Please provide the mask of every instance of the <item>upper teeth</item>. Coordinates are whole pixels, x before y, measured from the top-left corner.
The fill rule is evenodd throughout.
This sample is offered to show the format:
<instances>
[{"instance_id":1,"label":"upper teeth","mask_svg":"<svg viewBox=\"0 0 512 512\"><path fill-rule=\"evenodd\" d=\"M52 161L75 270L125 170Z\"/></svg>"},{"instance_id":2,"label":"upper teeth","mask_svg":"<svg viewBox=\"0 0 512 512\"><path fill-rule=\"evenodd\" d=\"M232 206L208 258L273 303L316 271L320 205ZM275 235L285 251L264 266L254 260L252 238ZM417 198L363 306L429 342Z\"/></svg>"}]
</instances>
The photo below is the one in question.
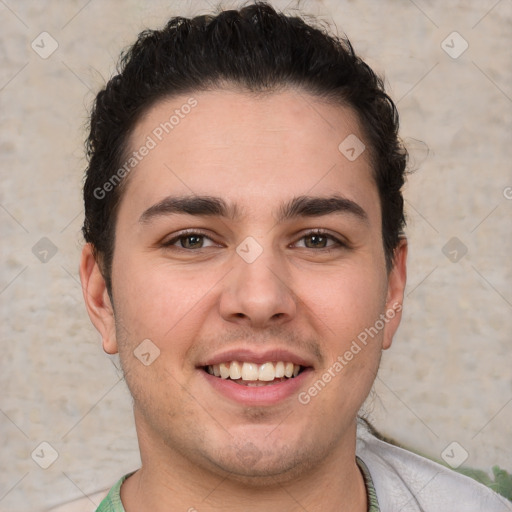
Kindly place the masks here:
<instances>
[{"instance_id":1,"label":"upper teeth","mask_svg":"<svg viewBox=\"0 0 512 512\"><path fill-rule=\"evenodd\" d=\"M241 379L245 381L271 381L277 378L297 376L301 367L290 362L266 362L262 364L247 362L230 361L229 362L206 366L208 373L224 379L229 378L233 380Z\"/></svg>"}]
</instances>

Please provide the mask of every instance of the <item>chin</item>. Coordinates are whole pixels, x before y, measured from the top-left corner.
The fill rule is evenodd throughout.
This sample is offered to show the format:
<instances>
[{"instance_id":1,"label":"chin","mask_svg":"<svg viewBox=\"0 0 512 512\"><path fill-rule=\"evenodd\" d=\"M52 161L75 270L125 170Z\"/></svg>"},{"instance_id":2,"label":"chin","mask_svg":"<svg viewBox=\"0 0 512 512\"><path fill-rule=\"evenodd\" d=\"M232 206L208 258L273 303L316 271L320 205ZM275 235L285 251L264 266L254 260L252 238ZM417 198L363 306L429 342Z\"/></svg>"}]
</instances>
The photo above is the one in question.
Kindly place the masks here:
<instances>
[{"instance_id":1,"label":"chin","mask_svg":"<svg viewBox=\"0 0 512 512\"><path fill-rule=\"evenodd\" d=\"M267 487L282 484L308 474L316 463L317 458L319 462L323 457L316 451L309 452L302 447L301 451L287 446L280 450L273 446L271 452L268 447L266 452L262 452L256 445L249 442L238 449L224 450L225 455L222 459L209 457L209 462L215 466L228 480L252 487Z\"/></svg>"}]
</instances>

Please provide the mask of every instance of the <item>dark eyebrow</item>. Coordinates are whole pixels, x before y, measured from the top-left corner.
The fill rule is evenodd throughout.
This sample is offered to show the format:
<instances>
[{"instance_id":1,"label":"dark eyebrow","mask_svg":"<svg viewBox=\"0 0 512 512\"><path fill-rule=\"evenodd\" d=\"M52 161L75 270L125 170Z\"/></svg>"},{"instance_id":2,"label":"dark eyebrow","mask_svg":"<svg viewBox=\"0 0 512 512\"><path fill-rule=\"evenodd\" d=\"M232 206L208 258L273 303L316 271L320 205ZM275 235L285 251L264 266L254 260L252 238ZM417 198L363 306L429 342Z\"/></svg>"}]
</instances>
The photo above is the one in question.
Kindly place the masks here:
<instances>
[{"instance_id":1,"label":"dark eyebrow","mask_svg":"<svg viewBox=\"0 0 512 512\"><path fill-rule=\"evenodd\" d=\"M139 222L144 223L148 222L156 217L172 214L185 214L201 216L220 216L234 219L239 215L236 206L228 206L222 198L207 196L187 196L177 197L169 196L145 210L139 218Z\"/></svg>"},{"instance_id":2,"label":"dark eyebrow","mask_svg":"<svg viewBox=\"0 0 512 512\"><path fill-rule=\"evenodd\" d=\"M358 218L366 223L368 222L368 216L365 210L357 203L349 199L335 195L336 196L324 197L298 196L291 200L279 209L277 221L280 222L296 217L314 217L326 215L333 213L348 213Z\"/></svg>"},{"instance_id":3,"label":"dark eyebrow","mask_svg":"<svg viewBox=\"0 0 512 512\"><path fill-rule=\"evenodd\" d=\"M186 214L200 216L217 216L229 218L235 220L241 215L236 205L228 205L222 198L209 196L187 196L177 197L169 196L145 210L139 218L139 222L146 223L156 217L174 214ZM277 221L281 222L298 217L316 217L336 213L349 213L368 223L368 215L362 207L352 200L338 196L323 197L297 196L279 208Z\"/></svg>"}]
</instances>

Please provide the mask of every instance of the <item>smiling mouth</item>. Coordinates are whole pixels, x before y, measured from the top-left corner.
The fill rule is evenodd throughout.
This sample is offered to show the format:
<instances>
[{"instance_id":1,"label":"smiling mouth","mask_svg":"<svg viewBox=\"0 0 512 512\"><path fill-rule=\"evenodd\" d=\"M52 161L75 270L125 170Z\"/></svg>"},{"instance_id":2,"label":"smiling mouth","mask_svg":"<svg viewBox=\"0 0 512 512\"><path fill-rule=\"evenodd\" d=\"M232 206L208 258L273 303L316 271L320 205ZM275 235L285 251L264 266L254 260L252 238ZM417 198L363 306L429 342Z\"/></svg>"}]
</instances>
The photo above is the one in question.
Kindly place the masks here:
<instances>
[{"instance_id":1,"label":"smiling mouth","mask_svg":"<svg viewBox=\"0 0 512 512\"><path fill-rule=\"evenodd\" d=\"M262 364L247 362L232 361L218 364L204 366L203 370L213 376L226 380L231 380L240 385L256 387L272 385L292 379L296 377L305 370L305 367L289 362L280 361L274 362L266 362Z\"/></svg>"}]
</instances>

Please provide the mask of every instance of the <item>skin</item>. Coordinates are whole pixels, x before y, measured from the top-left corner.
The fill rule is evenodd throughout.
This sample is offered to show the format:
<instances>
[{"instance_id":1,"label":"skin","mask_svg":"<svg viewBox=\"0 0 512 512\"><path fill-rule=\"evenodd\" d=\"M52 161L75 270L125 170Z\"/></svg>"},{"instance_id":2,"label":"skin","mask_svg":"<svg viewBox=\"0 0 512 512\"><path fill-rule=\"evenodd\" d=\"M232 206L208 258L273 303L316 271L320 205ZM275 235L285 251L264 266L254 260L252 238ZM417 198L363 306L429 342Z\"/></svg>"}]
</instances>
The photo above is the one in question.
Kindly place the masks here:
<instances>
[{"instance_id":1,"label":"skin","mask_svg":"<svg viewBox=\"0 0 512 512\"><path fill-rule=\"evenodd\" d=\"M118 352L134 402L134 411L143 467L122 485L121 496L127 512L182 510L241 510L294 511L366 511L364 481L355 461L356 415L369 392L377 372L382 350L389 348L400 321L400 312L306 405L300 403L296 394L272 406L245 407L224 397L206 383L197 364L230 347L285 348L305 356L313 364L299 391L305 391L345 353L359 333L374 325L379 316L402 302L406 278L406 241L396 249L394 269L387 273L382 241L380 203L367 151L351 163L337 148L350 133L365 141L356 115L351 109L326 103L306 93L290 89L258 97L235 90L208 91L193 95L199 104L138 165L129 177L118 212L113 268L113 305L90 245L84 246L80 268L85 300L91 320L102 335L104 350L110 354ZM139 220L144 211L168 196L216 196L237 207L239 218L183 214L160 215L144 223ZM298 217L278 222L278 207L297 196L329 197L335 194L356 202L366 213L366 220L347 212ZM129 142L133 149L139 148L153 131L190 97L182 96L156 103L138 123ZM160 356L146 367L132 353L144 339L149 339L160 349ZM235 250L250 235L264 251L253 263L246 263ZM199 229L210 238L183 238L168 248L161 245L190 228ZM328 238L306 236L313 229L322 229L345 245Z\"/></svg>"}]
</instances>

